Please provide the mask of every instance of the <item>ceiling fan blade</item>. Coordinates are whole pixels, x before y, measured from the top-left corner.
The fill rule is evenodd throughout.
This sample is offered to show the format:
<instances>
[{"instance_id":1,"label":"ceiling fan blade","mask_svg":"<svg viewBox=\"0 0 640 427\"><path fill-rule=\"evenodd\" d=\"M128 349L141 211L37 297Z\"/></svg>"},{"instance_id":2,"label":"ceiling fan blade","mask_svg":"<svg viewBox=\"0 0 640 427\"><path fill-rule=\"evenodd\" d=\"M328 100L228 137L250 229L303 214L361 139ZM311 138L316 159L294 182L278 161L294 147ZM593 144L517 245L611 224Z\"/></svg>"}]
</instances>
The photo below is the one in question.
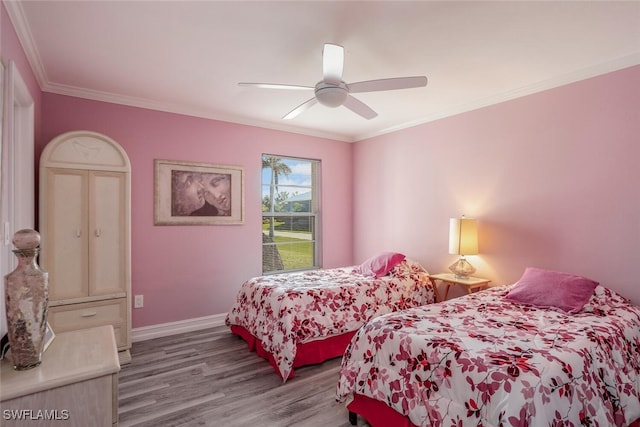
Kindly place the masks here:
<instances>
[{"instance_id":1,"label":"ceiling fan blade","mask_svg":"<svg viewBox=\"0 0 640 427\"><path fill-rule=\"evenodd\" d=\"M358 82L349 84L347 85L351 93L357 93L392 90L409 88L422 87L427 85L427 78L424 76L417 76L413 77L405 77L382 79Z\"/></svg>"},{"instance_id":2,"label":"ceiling fan blade","mask_svg":"<svg viewBox=\"0 0 640 427\"><path fill-rule=\"evenodd\" d=\"M295 108L284 116L283 119L286 120L292 119L294 118L314 105L318 102L316 98L315 97L306 101Z\"/></svg>"},{"instance_id":3,"label":"ceiling fan blade","mask_svg":"<svg viewBox=\"0 0 640 427\"><path fill-rule=\"evenodd\" d=\"M270 83L252 83L242 82L237 84L240 86L247 87L254 87L266 89L275 89L296 90L305 90L314 89L314 87L297 85L272 84Z\"/></svg>"},{"instance_id":4,"label":"ceiling fan blade","mask_svg":"<svg viewBox=\"0 0 640 427\"><path fill-rule=\"evenodd\" d=\"M372 119L378 115L377 113L368 106L359 100L354 97L349 95L343 105L347 108L359 115L368 120Z\"/></svg>"},{"instance_id":5,"label":"ceiling fan blade","mask_svg":"<svg viewBox=\"0 0 640 427\"><path fill-rule=\"evenodd\" d=\"M344 63L344 48L341 46L328 43L324 45L323 54L323 80L338 84L342 79Z\"/></svg>"}]
</instances>

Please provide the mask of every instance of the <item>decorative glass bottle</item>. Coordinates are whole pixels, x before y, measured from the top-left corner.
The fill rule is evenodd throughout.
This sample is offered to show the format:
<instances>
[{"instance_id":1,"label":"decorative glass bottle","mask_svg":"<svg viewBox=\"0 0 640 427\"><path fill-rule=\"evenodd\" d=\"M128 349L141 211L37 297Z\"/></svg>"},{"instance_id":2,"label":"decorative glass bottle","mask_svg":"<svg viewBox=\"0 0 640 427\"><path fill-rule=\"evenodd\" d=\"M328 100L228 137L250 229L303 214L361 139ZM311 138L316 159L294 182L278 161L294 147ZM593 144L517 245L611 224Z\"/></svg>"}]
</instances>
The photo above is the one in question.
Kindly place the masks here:
<instances>
[{"instance_id":1,"label":"decorative glass bottle","mask_svg":"<svg viewBox=\"0 0 640 427\"><path fill-rule=\"evenodd\" d=\"M13 252L18 257L18 265L14 271L5 276L5 294L6 312L10 353L14 369L19 370L26 370L37 366L41 363L47 323L48 297L48 273L41 270L38 265L36 259L39 252L40 235L37 231L30 229L24 229L16 232L13 238L13 243L16 248Z\"/></svg>"}]
</instances>

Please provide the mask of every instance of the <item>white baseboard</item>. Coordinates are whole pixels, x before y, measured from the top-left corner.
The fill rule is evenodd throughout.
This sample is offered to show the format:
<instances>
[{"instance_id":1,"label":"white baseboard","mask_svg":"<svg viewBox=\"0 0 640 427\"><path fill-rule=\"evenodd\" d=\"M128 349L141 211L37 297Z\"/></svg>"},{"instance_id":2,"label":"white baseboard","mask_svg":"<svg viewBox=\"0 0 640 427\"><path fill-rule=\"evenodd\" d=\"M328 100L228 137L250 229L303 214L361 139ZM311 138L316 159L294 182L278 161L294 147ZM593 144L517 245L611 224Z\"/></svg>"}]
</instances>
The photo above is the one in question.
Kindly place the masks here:
<instances>
[{"instance_id":1,"label":"white baseboard","mask_svg":"<svg viewBox=\"0 0 640 427\"><path fill-rule=\"evenodd\" d=\"M224 325L227 312L219 314L203 317L167 323L136 328L132 329L132 342L136 342L188 332Z\"/></svg>"}]
</instances>

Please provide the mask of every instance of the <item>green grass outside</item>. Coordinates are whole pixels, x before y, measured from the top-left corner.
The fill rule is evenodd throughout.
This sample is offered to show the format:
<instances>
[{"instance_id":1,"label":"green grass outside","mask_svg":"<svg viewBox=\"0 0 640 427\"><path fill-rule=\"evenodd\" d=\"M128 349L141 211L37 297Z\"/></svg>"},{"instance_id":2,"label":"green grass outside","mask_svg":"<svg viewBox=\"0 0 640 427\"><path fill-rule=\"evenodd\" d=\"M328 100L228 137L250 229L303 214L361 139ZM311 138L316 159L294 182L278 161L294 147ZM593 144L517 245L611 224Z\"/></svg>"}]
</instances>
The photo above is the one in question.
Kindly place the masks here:
<instances>
[{"instance_id":1,"label":"green grass outside","mask_svg":"<svg viewBox=\"0 0 640 427\"><path fill-rule=\"evenodd\" d=\"M284 222L274 221L275 229L277 231L285 231L289 233L307 233L311 232L307 230L296 230L287 228L283 228L283 227L286 223ZM264 232L268 232L269 230L269 223L267 222L263 222L262 227L262 228Z\"/></svg>"},{"instance_id":2,"label":"green grass outside","mask_svg":"<svg viewBox=\"0 0 640 427\"><path fill-rule=\"evenodd\" d=\"M311 242L301 239L297 239L289 237L285 237L275 236L274 239L284 265L285 269L297 269L313 267L313 245ZM279 244L277 243L290 242L296 242L296 241L301 243L283 244Z\"/></svg>"}]
</instances>

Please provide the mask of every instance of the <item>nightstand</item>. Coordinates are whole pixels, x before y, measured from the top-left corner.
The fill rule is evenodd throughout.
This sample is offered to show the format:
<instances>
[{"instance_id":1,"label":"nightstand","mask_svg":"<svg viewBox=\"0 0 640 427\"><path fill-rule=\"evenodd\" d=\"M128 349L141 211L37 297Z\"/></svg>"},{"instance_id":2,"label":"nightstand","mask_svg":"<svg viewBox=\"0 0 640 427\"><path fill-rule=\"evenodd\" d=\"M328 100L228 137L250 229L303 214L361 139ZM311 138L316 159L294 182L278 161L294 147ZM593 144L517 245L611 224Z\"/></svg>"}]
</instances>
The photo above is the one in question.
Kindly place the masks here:
<instances>
[{"instance_id":1,"label":"nightstand","mask_svg":"<svg viewBox=\"0 0 640 427\"><path fill-rule=\"evenodd\" d=\"M467 278L457 278L455 274L447 273L441 273L439 274L433 274L428 276L436 292L438 302L446 300L451 286L454 285L460 285L466 289L467 294L471 294L473 291L485 289L492 280L470 276ZM441 301L437 289L436 281L438 280L446 285L444 297Z\"/></svg>"}]
</instances>

